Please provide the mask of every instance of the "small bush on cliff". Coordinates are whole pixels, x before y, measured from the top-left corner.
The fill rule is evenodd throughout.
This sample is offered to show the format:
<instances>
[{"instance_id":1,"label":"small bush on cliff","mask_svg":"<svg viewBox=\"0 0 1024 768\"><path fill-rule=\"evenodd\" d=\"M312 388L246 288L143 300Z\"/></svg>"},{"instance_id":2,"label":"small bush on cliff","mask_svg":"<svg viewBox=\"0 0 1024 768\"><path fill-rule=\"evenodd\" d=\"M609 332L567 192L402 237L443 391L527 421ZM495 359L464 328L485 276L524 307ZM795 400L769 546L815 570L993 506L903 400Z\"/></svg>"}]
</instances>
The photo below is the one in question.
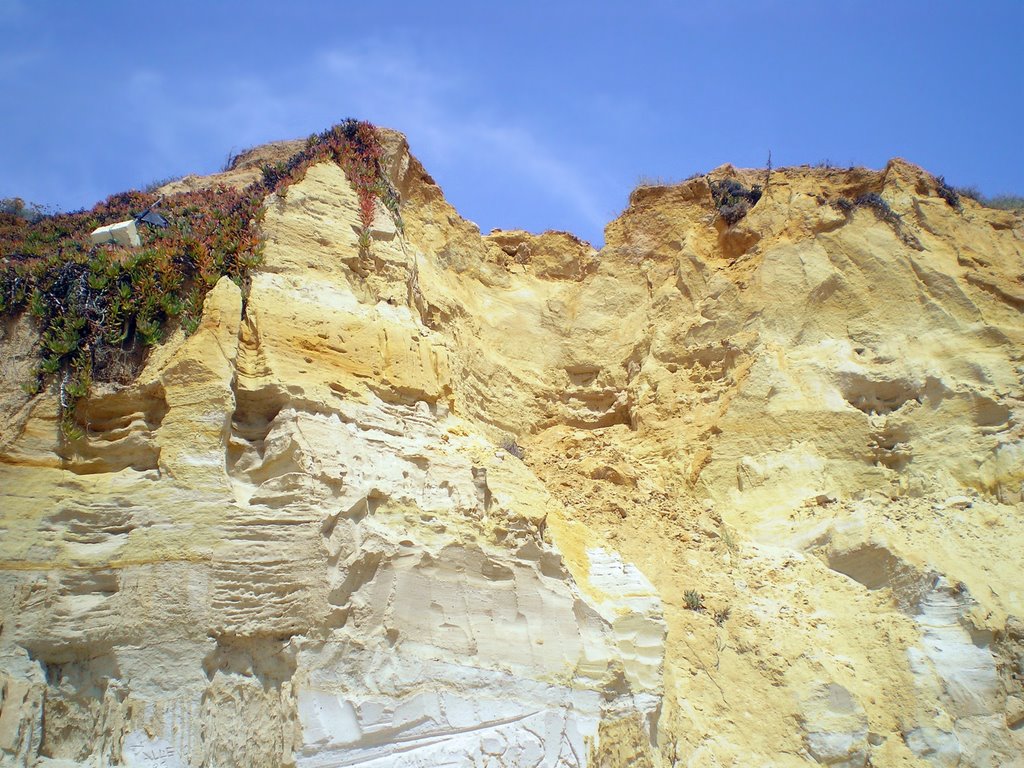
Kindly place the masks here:
<instances>
[{"instance_id":1,"label":"small bush on cliff","mask_svg":"<svg viewBox=\"0 0 1024 768\"><path fill-rule=\"evenodd\" d=\"M714 203L724 221L730 226L741 220L760 199L762 195L762 188L758 184L748 189L735 179L724 179L724 180L712 181L710 185Z\"/></svg>"},{"instance_id":2,"label":"small bush on cliff","mask_svg":"<svg viewBox=\"0 0 1024 768\"><path fill-rule=\"evenodd\" d=\"M985 207L1002 210L1019 211L1024 210L1024 197L1018 195L1002 194L990 197L985 196L977 186L947 187L942 176L936 180L940 183L939 194L949 202L942 188L943 184L955 195L958 202L962 198L970 198ZM963 209L961 203L958 209Z\"/></svg>"},{"instance_id":3,"label":"small bush on cliff","mask_svg":"<svg viewBox=\"0 0 1024 768\"><path fill-rule=\"evenodd\" d=\"M642 174L638 176L635 184L634 189L649 187L670 187L685 183L694 179L703 177L705 174L699 172L695 172L680 180L667 177Z\"/></svg>"},{"instance_id":4,"label":"small bush on cliff","mask_svg":"<svg viewBox=\"0 0 1024 768\"><path fill-rule=\"evenodd\" d=\"M158 201L148 192L117 193L88 211L51 215L18 199L0 200L0 315L12 315L27 310L37 319L40 331L40 361L26 389L35 394L49 380L56 381L63 435L74 439L81 434L72 417L77 401L87 396L93 381L128 381L138 373L148 349L162 340L168 323L177 320L188 334L197 328L206 292L224 275L246 288L251 271L261 263L262 247L259 228L267 195L301 179L309 165L327 159L340 163L360 196L360 218L367 245L376 197L397 214L399 198L384 176L380 163L381 151L374 127L368 123L347 120L309 139L305 148L282 165L265 168L261 179L243 190L219 187L167 196L159 209L170 224L165 230L140 227L141 247L93 246L89 235L96 227L132 218Z\"/></svg>"},{"instance_id":5,"label":"small bush on cliff","mask_svg":"<svg viewBox=\"0 0 1024 768\"><path fill-rule=\"evenodd\" d=\"M10 215L24 220L30 223L35 223L52 214L46 207L35 203L27 202L20 198L0 198L0 215Z\"/></svg>"},{"instance_id":6,"label":"small bush on cliff","mask_svg":"<svg viewBox=\"0 0 1024 768\"><path fill-rule=\"evenodd\" d=\"M902 218L889 206L888 202L877 193L867 193L861 195L854 200L844 197L839 197L830 201L831 205L847 215L852 214L857 208L868 208L874 212L877 217L893 225L898 225Z\"/></svg>"},{"instance_id":7,"label":"small bush on cliff","mask_svg":"<svg viewBox=\"0 0 1024 768\"><path fill-rule=\"evenodd\" d=\"M872 192L860 195L854 200L844 197L836 198L830 201L831 205L844 213L849 218L858 208L869 208L877 218L891 226L896 235L908 246L917 250L923 250L923 247L917 237L903 225L902 217L892 209L888 202L877 193Z\"/></svg>"},{"instance_id":8,"label":"small bush on cliff","mask_svg":"<svg viewBox=\"0 0 1024 768\"><path fill-rule=\"evenodd\" d=\"M1004 210L1019 211L1024 211L1024 197L1016 195L999 195L994 197L986 199L984 203L987 207Z\"/></svg>"},{"instance_id":9,"label":"small bush on cliff","mask_svg":"<svg viewBox=\"0 0 1024 768\"><path fill-rule=\"evenodd\" d=\"M969 198L983 204L985 199L979 188L976 186L970 185L972 186L966 186L956 187L955 189L959 196Z\"/></svg>"},{"instance_id":10,"label":"small bush on cliff","mask_svg":"<svg viewBox=\"0 0 1024 768\"><path fill-rule=\"evenodd\" d=\"M850 214L855 208L854 202L847 197L841 196L831 201L831 204L836 208L845 214Z\"/></svg>"},{"instance_id":11,"label":"small bush on cliff","mask_svg":"<svg viewBox=\"0 0 1024 768\"><path fill-rule=\"evenodd\" d=\"M993 209L1012 211L1024 211L1024 196L1008 194L1002 194L990 197L987 197L980 193L977 188L971 187L975 195L965 195L971 197L985 207ZM962 187L960 192L963 193Z\"/></svg>"},{"instance_id":12,"label":"small bush on cliff","mask_svg":"<svg viewBox=\"0 0 1024 768\"><path fill-rule=\"evenodd\" d=\"M865 207L871 209L879 219L897 227L901 221L901 217L892 209L886 200L876 193L867 193L858 197L854 202L854 207Z\"/></svg>"},{"instance_id":13,"label":"small bush on cliff","mask_svg":"<svg viewBox=\"0 0 1024 768\"><path fill-rule=\"evenodd\" d=\"M506 436L502 441L501 448L516 458L523 460L525 457L525 449L517 443L517 442L512 436Z\"/></svg>"},{"instance_id":14,"label":"small bush on cliff","mask_svg":"<svg viewBox=\"0 0 1024 768\"><path fill-rule=\"evenodd\" d=\"M684 603L687 609L697 612L703 612L705 609L703 601L703 597L697 590L689 589L684 592Z\"/></svg>"},{"instance_id":15,"label":"small bush on cliff","mask_svg":"<svg viewBox=\"0 0 1024 768\"><path fill-rule=\"evenodd\" d=\"M954 188L947 184L943 176L938 176L936 179L937 194L944 199L948 205L958 211L962 211L962 205L960 201L960 193Z\"/></svg>"}]
</instances>

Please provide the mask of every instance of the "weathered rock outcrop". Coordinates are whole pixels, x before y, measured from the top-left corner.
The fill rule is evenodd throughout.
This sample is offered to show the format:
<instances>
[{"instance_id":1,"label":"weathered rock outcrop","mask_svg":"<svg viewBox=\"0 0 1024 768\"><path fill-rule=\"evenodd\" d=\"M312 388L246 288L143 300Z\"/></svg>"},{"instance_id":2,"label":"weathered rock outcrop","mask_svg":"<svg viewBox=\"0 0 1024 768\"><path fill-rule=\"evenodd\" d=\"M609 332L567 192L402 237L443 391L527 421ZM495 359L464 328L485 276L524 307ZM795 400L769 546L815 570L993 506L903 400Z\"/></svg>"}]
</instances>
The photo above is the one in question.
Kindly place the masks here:
<instances>
[{"instance_id":1,"label":"weathered rock outcrop","mask_svg":"<svg viewBox=\"0 0 1024 768\"><path fill-rule=\"evenodd\" d=\"M53 396L21 393L35 338L28 316L5 323L0 368L0 765L716 766L743 765L1024 766L1024 583L1018 555L1024 542L1024 221L1020 214L946 204L928 173L896 159L883 171L790 169L773 172L761 199L731 227L718 214L709 181L764 182L764 174L725 168L677 186L639 188L598 251L564 233L480 232L451 208L398 134L386 133L387 170L401 196L403 227L379 210L369 251L359 250L359 201L339 167L323 163L267 202L265 262L245 298L226 278L208 295L199 331L169 338L132 386L99 388L77 410L86 438L62 444ZM217 180L244 185L256 171L243 163ZM850 204L870 194L888 206Z\"/></svg>"}]
</instances>

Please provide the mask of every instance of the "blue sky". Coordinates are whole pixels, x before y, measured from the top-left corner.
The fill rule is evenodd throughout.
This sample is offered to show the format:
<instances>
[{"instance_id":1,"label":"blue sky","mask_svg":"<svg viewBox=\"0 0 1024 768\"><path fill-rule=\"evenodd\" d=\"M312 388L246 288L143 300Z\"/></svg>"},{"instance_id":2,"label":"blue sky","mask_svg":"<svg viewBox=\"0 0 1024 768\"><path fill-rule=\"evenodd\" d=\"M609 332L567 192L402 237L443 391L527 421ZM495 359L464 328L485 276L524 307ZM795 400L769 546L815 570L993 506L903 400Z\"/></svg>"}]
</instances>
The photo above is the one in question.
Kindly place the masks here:
<instances>
[{"instance_id":1,"label":"blue sky","mask_svg":"<svg viewBox=\"0 0 1024 768\"><path fill-rule=\"evenodd\" d=\"M775 166L823 162L881 167L891 156L902 156L959 185L975 184L985 193L1024 192L1024 0L963 2L762 0L706 2L449 2L192 2L0 0L0 94L0 197L17 196L67 210L89 206L106 195L173 175L216 171L230 152L275 139L302 137L351 116L400 129L456 208L483 228L568 229L600 245L604 225L625 207L629 192L641 176L677 180L729 161L739 166L763 166L770 148Z\"/></svg>"}]
</instances>

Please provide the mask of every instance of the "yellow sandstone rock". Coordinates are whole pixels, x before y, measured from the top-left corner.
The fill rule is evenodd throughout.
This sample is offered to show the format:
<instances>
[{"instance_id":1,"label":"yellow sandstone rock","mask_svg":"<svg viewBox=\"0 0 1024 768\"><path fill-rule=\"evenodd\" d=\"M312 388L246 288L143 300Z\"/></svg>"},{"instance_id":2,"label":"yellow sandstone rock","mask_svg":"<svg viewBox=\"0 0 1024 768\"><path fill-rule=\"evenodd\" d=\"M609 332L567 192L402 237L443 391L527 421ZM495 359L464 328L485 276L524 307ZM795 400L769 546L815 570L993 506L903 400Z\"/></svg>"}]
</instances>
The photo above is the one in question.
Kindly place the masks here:
<instances>
[{"instance_id":1,"label":"yellow sandstone rock","mask_svg":"<svg viewBox=\"0 0 1024 768\"><path fill-rule=\"evenodd\" d=\"M941 199L931 175L899 159L882 171L797 168L754 172L725 167L679 185L638 188L599 251L565 233L480 232L456 213L397 133L383 132L387 170L401 197L404 229L379 208L368 253L359 251L359 200L339 167L323 163L267 202L265 260L244 302L227 279L209 293L198 332L170 337L131 386L98 388L76 414L87 435L69 446L58 440L56 402L47 393L30 400L17 386L31 366L33 334L28 318L5 321L0 370L0 765L502 766L1022 766L1024 750L1024 501L1024 217L964 201L960 212ZM711 184L727 179L766 187L762 198L731 227L718 214ZM215 180L243 185L290 144L261 149ZM874 194L889 207L851 203ZM194 189L213 180L191 177L178 183Z\"/></svg>"}]
</instances>

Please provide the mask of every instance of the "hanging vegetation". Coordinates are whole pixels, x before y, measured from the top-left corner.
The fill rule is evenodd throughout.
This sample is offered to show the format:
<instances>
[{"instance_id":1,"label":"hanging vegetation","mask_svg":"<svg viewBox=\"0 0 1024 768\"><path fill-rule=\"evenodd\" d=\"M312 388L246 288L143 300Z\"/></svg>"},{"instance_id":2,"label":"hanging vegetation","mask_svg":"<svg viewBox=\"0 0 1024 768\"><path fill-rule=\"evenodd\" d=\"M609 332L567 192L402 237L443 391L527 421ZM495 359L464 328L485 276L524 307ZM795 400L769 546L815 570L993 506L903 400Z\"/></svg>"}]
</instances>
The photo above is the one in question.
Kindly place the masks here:
<instances>
[{"instance_id":1,"label":"hanging vegetation","mask_svg":"<svg viewBox=\"0 0 1024 768\"><path fill-rule=\"evenodd\" d=\"M243 190L219 187L170 195L159 206L170 226L162 228L141 227L142 245L136 248L90 244L90 233L99 226L132 218L158 201L156 195L140 192L118 193L88 211L28 218L13 210L0 209L0 316L11 316L28 310L40 325L40 360L25 389L34 395L50 380L57 386L62 434L71 440L83 436L73 417L76 402L87 396L93 381L129 382L140 372L148 349L162 341L171 321L179 323L187 335L197 328L206 292L223 276L228 276L246 291L252 270L262 262L261 226L265 196L301 179L310 165L327 160L339 163L355 188L360 200L361 248L368 249L377 198L398 218L398 197L381 169L381 148L373 125L348 119L322 133L310 136L305 148L283 164L264 167L261 179Z\"/></svg>"},{"instance_id":2,"label":"hanging vegetation","mask_svg":"<svg viewBox=\"0 0 1024 768\"><path fill-rule=\"evenodd\" d=\"M402 229L398 195L383 170L381 163L383 152L374 126L367 122L348 119L321 133L310 135L304 148L286 162L263 166L263 184L268 192L301 180L310 166L326 160L334 161L343 169L358 195L360 211L360 247L365 250L370 248L370 231L375 215L376 201L380 200L393 216L399 228Z\"/></svg>"}]
</instances>

